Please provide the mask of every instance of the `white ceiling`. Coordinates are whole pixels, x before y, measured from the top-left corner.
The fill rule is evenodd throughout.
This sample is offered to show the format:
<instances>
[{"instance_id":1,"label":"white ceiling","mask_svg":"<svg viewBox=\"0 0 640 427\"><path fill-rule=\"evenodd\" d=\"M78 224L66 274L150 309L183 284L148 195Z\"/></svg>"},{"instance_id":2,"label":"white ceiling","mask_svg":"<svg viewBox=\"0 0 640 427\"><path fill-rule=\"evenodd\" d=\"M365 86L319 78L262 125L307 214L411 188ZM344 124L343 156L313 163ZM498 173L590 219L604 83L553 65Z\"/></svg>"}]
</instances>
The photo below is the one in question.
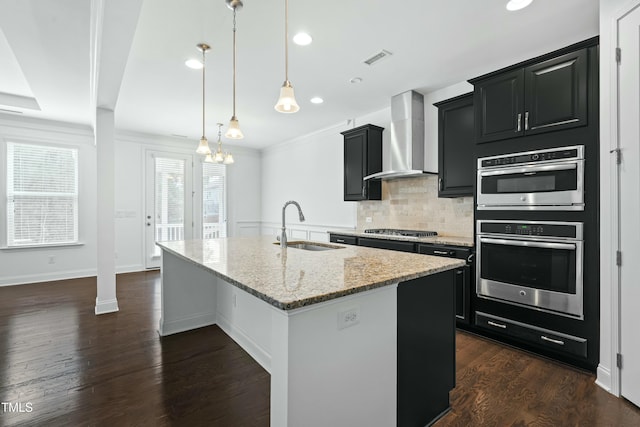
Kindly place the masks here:
<instances>
[{"instance_id":1,"label":"white ceiling","mask_svg":"<svg viewBox=\"0 0 640 427\"><path fill-rule=\"evenodd\" d=\"M284 0L244 0L244 8L237 13L238 65L237 114L246 139L224 142L230 146L266 147L387 107L391 96L410 89L426 93L553 50L598 34L598 0L535 0L531 6L516 13L505 10L506 0L321 0L289 0L289 36L304 29L315 39L310 46L289 45L289 75L301 108L297 114L280 114L273 109L284 77ZM197 144L201 131L201 72L187 68L183 61L200 55L195 45L205 41L213 47L207 55L206 85L207 135L210 141L216 140L216 121L227 124L232 112L232 13L222 0L143 0L132 40L110 48L126 60L123 76L114 63L114 76L122 75L115 111L117 129L163 135L185 135ZM90 125L90 26L93 2L85 0L0 0L0 109L18 110L23 115ZM362 62L384 48L394 55L370 67ZM121 13L105 17L114 29L124 20ZM113 51L101 64L100 73L108 73ZM41 110L19 104L34 97ZM308 102L312 96L323 96L325 103L317 106ZM362 77L361 84L350 84L350 78Z\"/></svg>"}]
</instances>

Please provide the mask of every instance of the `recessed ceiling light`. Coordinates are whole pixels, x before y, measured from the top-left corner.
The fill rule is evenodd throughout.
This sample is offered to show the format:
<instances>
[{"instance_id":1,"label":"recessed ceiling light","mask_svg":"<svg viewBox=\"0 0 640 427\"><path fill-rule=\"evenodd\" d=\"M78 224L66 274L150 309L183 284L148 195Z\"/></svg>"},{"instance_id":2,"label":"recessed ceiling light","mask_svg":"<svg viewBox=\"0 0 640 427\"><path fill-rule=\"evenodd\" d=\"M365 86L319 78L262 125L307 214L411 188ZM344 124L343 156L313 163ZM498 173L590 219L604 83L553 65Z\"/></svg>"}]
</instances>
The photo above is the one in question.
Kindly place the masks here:
<instances>
[{"instance_id":1,"label":"recessed ceiling light","mask_svg":"<svg viewBox=\"0 0 640 427\"><path fill-rule=\"evenodd\" d=\"M320 97L315 97L311 98L310 102L314 104L320 104L324 102L324 100Z\"/></svg>"},{"instance_id":2,"label":"recessed ceiling light","mask_svg":"<svg viewBox=\"0 0 640 427\"><path fill-rule=\"evenodd\" d=\"M354 77L350 79L350 83L354 84L358 84L362 82L363 80L362 78L358 77Z\"/></svg>"},{"instance_id":3,"label":"recessed ceiling light","mask_svg":"<svg viewBox=\"0 0 640 427\"><path fill-rule=\"evenodd\" d=\"M304 46L308 45L312 43L312 38L309 34L302 32L296 34L293 38L293 42L297 44L297 45Z\"/></svg>"},{"instance_id":4,"label":"recessed ceiling light","mask_svg":"<svg viewBox=\"0 0 640 427\"><path fill-rule=\"evenodd\" d=\"M506 7L508 11L514 11L522 9L528 6L532 3L532 0L511 0L507 3Z\"/></svg>"},{"instance_id":5,"label":"recessed ceiling light","mask_svg":"<svg viewBox=\"0 0 640 427\"><path fill-rule=\"evenodd\" d=\"M186 61L185 60L185 65L190 68L195 69L202 69L203 67L203 65L201 61L197 59L190 59Z\"/></svg>"}]
</instances>

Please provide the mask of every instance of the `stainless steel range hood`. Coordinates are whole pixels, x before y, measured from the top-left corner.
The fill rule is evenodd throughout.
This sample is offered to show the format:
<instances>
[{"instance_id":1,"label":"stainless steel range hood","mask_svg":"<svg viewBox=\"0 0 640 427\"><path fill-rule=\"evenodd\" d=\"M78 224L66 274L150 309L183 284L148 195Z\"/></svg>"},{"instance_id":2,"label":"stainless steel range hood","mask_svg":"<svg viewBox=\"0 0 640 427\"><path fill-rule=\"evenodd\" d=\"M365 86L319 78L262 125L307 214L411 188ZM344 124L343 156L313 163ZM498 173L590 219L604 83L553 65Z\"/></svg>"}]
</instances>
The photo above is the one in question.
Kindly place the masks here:
<instances>
[{"instance_id":1,"label":"stainless steel range hood","mask_svg":"<svg viewBox=\"0 0 640 427\"><path fill-rule=\"evenodd\" d=\"M364 180L380 179L385 180L419 176L429 172L424 171L424 155L425 149L424 126L424 104L423 95L414 91L408 91L391 97L391 136L388 150L383 151L383 171L364 177Z\"/></svg>"}]
</instances>

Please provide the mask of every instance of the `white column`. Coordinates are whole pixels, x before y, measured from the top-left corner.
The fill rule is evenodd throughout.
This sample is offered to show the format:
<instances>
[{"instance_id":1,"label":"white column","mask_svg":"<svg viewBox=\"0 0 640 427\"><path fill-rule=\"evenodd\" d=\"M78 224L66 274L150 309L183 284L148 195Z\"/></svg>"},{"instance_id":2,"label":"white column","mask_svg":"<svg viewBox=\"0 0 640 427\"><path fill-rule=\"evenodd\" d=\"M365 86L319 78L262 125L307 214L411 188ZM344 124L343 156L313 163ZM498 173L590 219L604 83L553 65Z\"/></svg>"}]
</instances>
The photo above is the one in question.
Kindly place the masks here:
<instances>
[{"instance_id":1,"label":"white column","mask_svg":"<svg viewBox=\"0 0 640 427\"><path fill-rule=\"evenodd\" d=\"M115 165L115 142L114 111L96 107L96 116L94 132L96 145L97 167L97 272L97 295L95 309L95 315L119 311L116 294L115 255Z\"/></svg>"}]
</instances>

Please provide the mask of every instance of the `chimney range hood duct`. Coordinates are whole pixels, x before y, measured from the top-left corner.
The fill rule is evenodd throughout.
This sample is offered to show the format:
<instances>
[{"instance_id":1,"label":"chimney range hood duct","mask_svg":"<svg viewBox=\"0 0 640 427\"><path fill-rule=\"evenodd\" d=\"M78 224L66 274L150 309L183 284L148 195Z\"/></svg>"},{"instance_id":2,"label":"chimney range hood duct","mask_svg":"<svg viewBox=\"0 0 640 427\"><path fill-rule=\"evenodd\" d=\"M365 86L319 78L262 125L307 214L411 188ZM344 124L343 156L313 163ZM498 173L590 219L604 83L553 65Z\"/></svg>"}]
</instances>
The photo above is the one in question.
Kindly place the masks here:
<instances>
[{"instance_id":1,"label":"chimney range hood duct","mask_svg":"<svg viewBox=\"0 0 640 427\"><path fill-rule=\"evenodd\" d=\"M414 91L408 91L391 97L391 135L389 149L383 154L388 154L383 160L383 171L364 177L364 180L380 179L384 180L420 176L426 173L434 173L424 171L425 140L424 135L424 102L423 95Z\"/></svg>"}]
</instances>

